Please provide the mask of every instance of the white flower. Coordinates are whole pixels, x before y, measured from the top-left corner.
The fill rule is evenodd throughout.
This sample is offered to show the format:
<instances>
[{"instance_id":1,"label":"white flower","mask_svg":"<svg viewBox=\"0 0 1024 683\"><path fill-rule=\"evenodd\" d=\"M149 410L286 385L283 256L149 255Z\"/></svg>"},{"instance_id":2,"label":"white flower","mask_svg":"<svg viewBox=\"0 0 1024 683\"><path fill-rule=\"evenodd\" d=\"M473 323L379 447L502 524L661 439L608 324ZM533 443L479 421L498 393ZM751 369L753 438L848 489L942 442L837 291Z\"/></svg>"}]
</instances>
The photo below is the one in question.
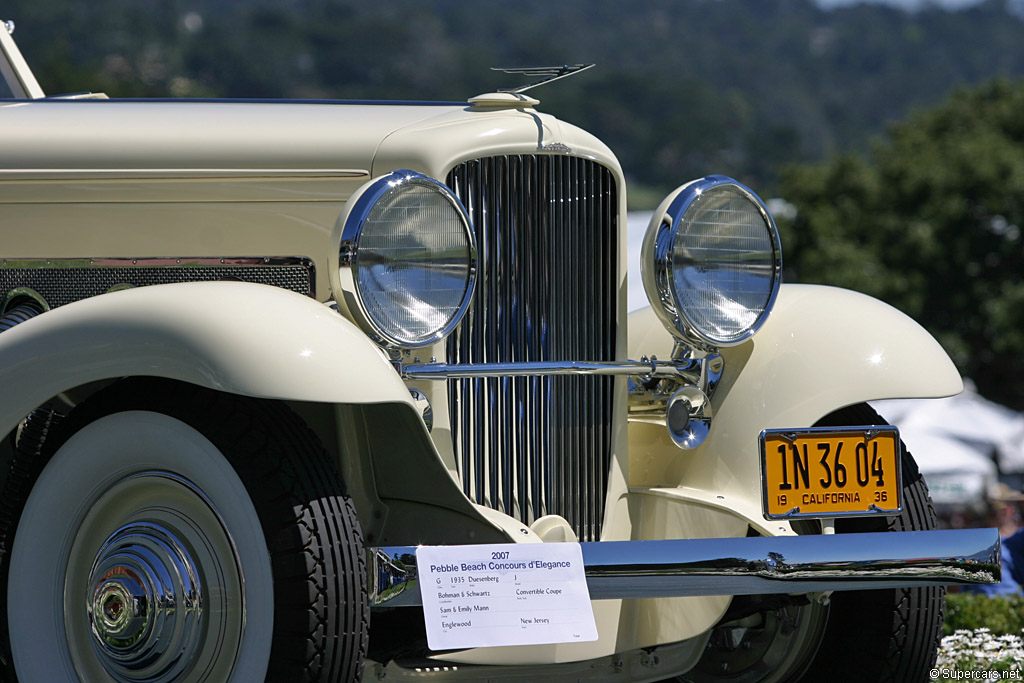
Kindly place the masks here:
<instances>
[{"instance_id":1,"label":"white flower","mask_svg":"<svg viewBox=\"0 0 1024 683\"><path fill-rule=\"evenodd\" d=\"M942 639L937 655L936 667L942 669L985 671L1004 670L1021 670L1024 659L1024 642L1019 636L1011 635L993 636L988 628L980 628L975 631L958 630L953 634Z\"/></svg>"}]
</instances>

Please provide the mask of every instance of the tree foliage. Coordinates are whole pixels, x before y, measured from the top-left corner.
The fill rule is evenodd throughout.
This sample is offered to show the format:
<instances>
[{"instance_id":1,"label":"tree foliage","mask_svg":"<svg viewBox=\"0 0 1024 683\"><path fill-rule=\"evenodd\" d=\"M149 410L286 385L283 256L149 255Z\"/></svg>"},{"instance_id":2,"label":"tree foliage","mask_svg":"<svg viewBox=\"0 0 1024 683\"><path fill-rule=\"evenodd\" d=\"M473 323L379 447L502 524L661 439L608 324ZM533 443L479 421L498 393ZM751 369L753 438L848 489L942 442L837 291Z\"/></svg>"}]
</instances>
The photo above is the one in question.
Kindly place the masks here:
<instances>
[{"instance_id":1,"label":"tree foliage","mask_svg":"<svg viewBox=\"0 0 1024 683\"><path fill-rule=\"evenodd\" d=\"M0 11L18 24L17 38L46 92L104 91L113 96L363 98L464 100L476 94L520 83L487 67L595 62L598 68L531 92L542 100L541 108L592 131L619 153L632 186L648 186L656 197L687 180L714 172L731 175L768 195L776 189L776 171L781 163L819 160L842 150L866 151L867 140L910 109L939 103L954 85L978 83L996 76L1024 76L1024 22L1017 12L1023 0L994 0L954 13L932 6L910 13L872 3L826 11L810 0L539 0L457 2L450 0L151 0L8 0Z\"/></svg>"},{"instance_id":2,"label":"tree foliage","mask_svg":"<svg viewBox=\"0 0 1024 683\"><path fill-rule=\"evenodd\" d=\"M781 177L782 194L798 208L796 219L782 226L789 273L801 281L833 284L863 291L890 302L924 324L939 339L964 374L973 378L984 395L1020 409L1024 408L1024 149L1024 82L999 79L976 89L960 89L943 105L891 126L885 139L876 145L867 159L844 155L823 164L790 167Z\"/></svg>"},{"instance_id":3,"label":"tree foliage","mask_svg":"<svg viewBox=\"0 0 1024 683\"><path fill-rule=\"evenodd\" d=\"M959 630L975 630L986 628L994 635L1021 635L1024 630L1024 594L1020 593L994 596L965 592L947 594L945 621L943 627L944 635L950 635Z\"/></svg>"}]
</instances>

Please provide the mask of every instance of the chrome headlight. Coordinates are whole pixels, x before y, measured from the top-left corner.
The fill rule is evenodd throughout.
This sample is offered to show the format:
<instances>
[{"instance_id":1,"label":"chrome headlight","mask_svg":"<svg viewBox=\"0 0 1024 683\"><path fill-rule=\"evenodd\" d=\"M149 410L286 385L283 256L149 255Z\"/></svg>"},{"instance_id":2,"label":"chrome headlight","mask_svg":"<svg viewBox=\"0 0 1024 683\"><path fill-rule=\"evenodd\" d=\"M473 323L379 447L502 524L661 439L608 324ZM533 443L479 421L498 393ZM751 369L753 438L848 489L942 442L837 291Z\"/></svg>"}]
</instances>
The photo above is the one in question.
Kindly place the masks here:
<instances>
[{"instance_id":1,"label":"chrome headlight","mask_svg":"<svg viewBox=\"0 0 1024 683\"><path fill-rule=\"evenodd\" d=\"M641 254L641 273L646 294L659 318L675 336L703 348L729 346L746 340L760 328L773 306L781 280L781 247L775 223L763 202L748 188L725 176L709 176L683 186L668 196L655 213L644 239Z\"/></svg>"},{"instance_id":2,"label":"chrome headlight","mask_svg":"<svg viewBox=\"0 0 1024 683\"><path fill-rule=\"evenodd\" d=\"M465 209L452 191L440 182L416 172L403 170L393 172L372 180L357 191L339 222L338 248L340 257L334 294L340 305L363 330L383 344L401 347L417 347L435 343L451 332L469 307L476 279L476 247L469 219Z\"/></svg>"}]
</instances>

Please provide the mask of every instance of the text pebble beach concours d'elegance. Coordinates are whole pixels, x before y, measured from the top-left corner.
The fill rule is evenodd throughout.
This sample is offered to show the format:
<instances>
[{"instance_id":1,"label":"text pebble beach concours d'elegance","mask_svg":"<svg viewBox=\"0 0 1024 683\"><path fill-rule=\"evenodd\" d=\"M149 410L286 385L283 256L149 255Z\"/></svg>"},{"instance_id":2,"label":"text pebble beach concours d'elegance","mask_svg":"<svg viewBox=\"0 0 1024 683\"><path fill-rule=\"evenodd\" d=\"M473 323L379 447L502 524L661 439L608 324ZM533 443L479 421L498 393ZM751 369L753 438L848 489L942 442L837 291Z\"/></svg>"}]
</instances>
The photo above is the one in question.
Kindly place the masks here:
<instances>
[{"instance_id":1,"label":"text pebble beach concours d'elegance","mask_svg":"<svg viewBox=\"0 0 1024 683\"><path fill-rule=\"evenodd\" d=\"M571 568L571 563L566 561L555 561L533 560L528 562L482 562L474 564L447 565L449 564L430 565L430 571L442 573L446 572L489 571L506 571L536 569L546 569Z\"/></svg>"}]
</instances>

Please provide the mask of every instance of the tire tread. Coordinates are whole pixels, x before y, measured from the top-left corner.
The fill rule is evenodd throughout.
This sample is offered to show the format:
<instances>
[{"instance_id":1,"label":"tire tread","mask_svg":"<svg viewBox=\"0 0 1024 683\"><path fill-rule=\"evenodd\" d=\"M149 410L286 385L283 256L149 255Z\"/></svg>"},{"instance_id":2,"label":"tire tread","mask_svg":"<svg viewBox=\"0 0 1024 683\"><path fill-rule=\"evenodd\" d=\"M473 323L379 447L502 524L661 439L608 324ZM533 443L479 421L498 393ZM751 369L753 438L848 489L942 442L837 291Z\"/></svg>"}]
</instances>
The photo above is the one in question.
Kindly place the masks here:
<instances>
[{"instance_id":1,"label":"tire tread","mask_svg":"<svg viewBox=\"0 0 1024 683\"><path fill-rule=\"evenodd\" d=\"M832 596L829 621L816 660L803 680L864 680L893 682L924 681L933 665L942 631L945 603L945 587L931 587L838 592ZM936 515L926 484L909 452L904 447L901 458L904 509L900 514L890 517L871 517L836 520L836 532L878 532L932 529L936 527ZM869 405L859 404L833 413L817 424L822 425L869 425L886 423Z\"/></svg>"}]
</instances>

